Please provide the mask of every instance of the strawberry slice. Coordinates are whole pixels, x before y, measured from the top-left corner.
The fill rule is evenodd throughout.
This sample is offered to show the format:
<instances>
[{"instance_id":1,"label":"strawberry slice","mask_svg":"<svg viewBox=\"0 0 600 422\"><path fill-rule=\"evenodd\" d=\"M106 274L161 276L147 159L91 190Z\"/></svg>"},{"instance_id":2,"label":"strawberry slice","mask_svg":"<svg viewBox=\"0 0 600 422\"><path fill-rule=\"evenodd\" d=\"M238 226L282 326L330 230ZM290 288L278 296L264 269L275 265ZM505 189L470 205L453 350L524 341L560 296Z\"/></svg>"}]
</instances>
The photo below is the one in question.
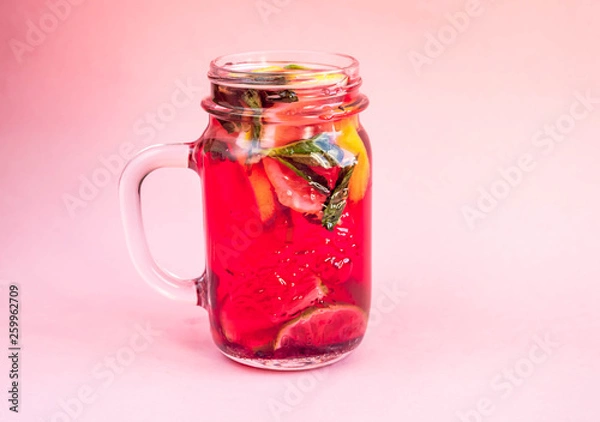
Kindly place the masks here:
<instances>
[{"instance_id":1,"label":"strawberry slice","mask_svg":"<svg viewBox=\"0 0 600 422\"><path fill-rule=\"evenodd\" d=\"M317 214L321 212L325 201L327 197L324 193L311 186L306 180L296 174L292 170L275 159L267 157L262 160L267 176L274 188L280 203L298 212L312 214Z\"/></svg>"}]
</instances>

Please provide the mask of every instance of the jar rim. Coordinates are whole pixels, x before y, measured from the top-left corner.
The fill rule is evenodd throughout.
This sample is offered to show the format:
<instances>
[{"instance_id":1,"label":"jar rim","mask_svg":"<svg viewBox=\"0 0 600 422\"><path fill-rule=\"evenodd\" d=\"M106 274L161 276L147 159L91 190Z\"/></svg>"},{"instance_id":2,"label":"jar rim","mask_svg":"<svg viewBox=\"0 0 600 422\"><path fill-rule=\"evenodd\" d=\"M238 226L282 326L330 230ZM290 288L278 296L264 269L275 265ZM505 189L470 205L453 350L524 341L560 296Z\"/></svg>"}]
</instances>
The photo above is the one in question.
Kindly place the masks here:
<instances>
[{"instance_id":1,"label":"jar rim","mask_svg":"<svg viewBox=\"0 0 600 422\"><path fill-rule=\"evenodd\" d=\"M251 52L228 54L216 58L211 62L208 77L212 82L220 85L239 86L295 86L312 87L326 85L351 85L360 84L358 59L346 54L304 50L266 50ZM293 79L282 77L284 75L293 75ZM285 68L285 72L280 71Z\"/></svg>"}]
</instances>

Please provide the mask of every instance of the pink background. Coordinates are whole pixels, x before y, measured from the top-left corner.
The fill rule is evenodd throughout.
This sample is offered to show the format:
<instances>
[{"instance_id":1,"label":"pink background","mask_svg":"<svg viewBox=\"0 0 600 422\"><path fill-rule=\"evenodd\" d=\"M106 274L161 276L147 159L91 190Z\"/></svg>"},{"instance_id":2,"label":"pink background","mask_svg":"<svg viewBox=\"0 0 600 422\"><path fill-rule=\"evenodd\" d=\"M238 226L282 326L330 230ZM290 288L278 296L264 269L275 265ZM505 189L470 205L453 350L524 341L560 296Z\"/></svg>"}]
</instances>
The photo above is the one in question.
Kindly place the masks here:
<instances>
[{"instance_id":1,"label":"pink background","mask_svg":"<svg viewBox=\"0 0 600 422\"><path fill-rule=\"evenodd\" d=\"M263 19L254 1L132 0L116 4L83 0L37 45L20 55L13 54L14 40L25 42L28 19L37 24L50 9L43 1L4 0L0 8L0 248L1 303L7 307L7 282L21 285L21 414L9 414L4 393L0 393L0 415L9 420L36 421L238 421L330 421L334 420L429 421L466 421L591 422L599 421L598 382L600 375L600 202L598 198L600 103L550 152L531 138L547 124L563 121L578 93L600 97L600 63L598 56L600 4L594 0L481 1L481 10L447 46L417 72L408 57L410 51L423 53L428 33L436 34L448 24L447 13L463 13L464 0L367 1L265 0L276 7ZM197 139L207 122L198 102L209 91L205 73L211 58L229 52L283 48L331 50L353 54L361 61L364 89L372 101L362 120L373 140L375 168L374 248L374 322L363 344L351 357L327 371L281 374L245 368L222 358L210 339L206 311L169 302L146 286L129 261L119 216L115 175L71 216L63 201L65 194L77 196L82 177L89 178L128 141L138 149L151 144ZM199 183L191 172L167 170L151 175L144 189L144 204L152 249L161 264L182 276L196 276L202 269ZM524 153L536 164L471 230L460 211L466 205L475 207L480 191L500 182L499 168L513 167ZM180 79L201 88L160 130L141 132L138 120L168 102ZM126 354L137 324L162 332L142 351ZM547 335L560 344L542 359L530 357L537 338ZM116 354L127 362L102 379L94 370ZM0 359L0 391L8 390L8 359ZM87 384L93 391L91 403L81 405L73 399ZM516 366L518 378L499 391L498 386ZM60 416L62 402L70 403L74 417ZM7 338L7 318L0 316L3 337ZM280 416L272 410L273 402L282 404Z\"/></svg>"}]
</instances>

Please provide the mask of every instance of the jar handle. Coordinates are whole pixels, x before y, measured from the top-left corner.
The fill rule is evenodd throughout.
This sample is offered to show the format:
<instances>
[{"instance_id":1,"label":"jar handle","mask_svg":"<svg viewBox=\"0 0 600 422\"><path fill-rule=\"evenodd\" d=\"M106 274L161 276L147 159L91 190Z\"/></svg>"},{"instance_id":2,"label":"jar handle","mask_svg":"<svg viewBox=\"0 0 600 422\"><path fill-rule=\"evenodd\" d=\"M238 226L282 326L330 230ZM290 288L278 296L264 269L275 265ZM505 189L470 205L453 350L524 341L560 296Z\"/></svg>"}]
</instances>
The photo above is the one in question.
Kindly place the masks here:
<instances>
[{"instance_id":1,"label":"jar handle","mask_svg":"<svg viewBox=\"0 0 600 422\"><path fill-rule=\"evenodd\" d=\"M168 298L205 307L206 302L205 297L206 269L200 277L193 279L182 279L161 268L151 254L144 229L141 207L141 186L146 177L155 170L162 168L186 168L191 169L191 156L193 144L171 144L151 146L141 151L131 159L124 169L119 182L119 192L121 208L121 214L125 232L127 245L134 265L140 274L150 286Z\"/></svg>"}]
</instances>

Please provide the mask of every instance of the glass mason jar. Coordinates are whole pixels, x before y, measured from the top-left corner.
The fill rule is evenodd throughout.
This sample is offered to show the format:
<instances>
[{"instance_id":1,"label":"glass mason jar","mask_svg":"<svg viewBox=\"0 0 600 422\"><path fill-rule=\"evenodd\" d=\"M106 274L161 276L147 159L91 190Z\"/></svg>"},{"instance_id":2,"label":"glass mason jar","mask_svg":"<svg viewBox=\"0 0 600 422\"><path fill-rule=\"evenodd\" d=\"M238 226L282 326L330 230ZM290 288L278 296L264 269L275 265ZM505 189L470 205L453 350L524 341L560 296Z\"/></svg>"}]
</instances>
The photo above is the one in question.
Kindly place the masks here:
<instances>
[{"instance_id":1,"label":"glass mason jar","mask_svg":"<svg viewBox=\"0 0 600 422\"><path fill-rule=\"evenodd\" d=\"M371 156L369 140L359 121L359 114L368 104L367 98L358 91L361 84L357 60L345 55L308 52L286 51L249 53L224 56L213 61L210 67L211 95L201 103L210 116L208 126L201 138L193 143L150 147L134 157L123 172L120 191L125 229L132 258L138 269L151 285L169 297L195 302L208 310L213 338L220 350L231 359L251 366L284 370L313 368L338 361L358 346L365 332L370 304L371 279ZM160 167L185 167L196 171L202 181L206 235L206 272L195 280L181 280L161 269L151 257L143 231L139 198L140 185L147 174Z\"/></svg>"}]
</instances>

